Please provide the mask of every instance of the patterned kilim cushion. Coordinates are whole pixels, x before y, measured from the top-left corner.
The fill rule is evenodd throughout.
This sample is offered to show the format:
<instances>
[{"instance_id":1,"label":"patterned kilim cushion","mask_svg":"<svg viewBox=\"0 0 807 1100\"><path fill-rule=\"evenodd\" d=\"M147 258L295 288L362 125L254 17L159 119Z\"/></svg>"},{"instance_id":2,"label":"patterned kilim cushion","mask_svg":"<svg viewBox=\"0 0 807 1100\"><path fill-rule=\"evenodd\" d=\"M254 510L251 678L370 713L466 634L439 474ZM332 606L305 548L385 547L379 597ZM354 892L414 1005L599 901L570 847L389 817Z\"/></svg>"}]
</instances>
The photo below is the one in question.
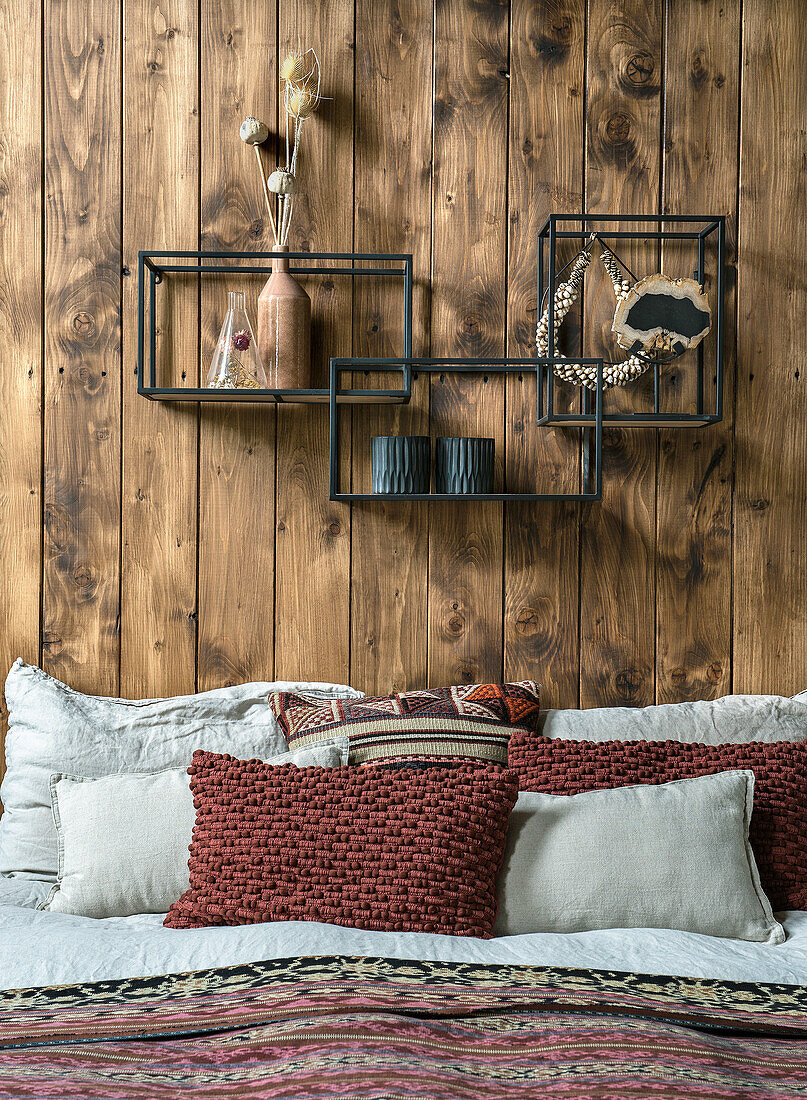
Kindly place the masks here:
<instances>
[{"instance_id":1,"label":"patterned kilim cushion","mask_svg":"<svg viewBox=\"0 0 807 1100\"><path fill-rule=\"evenodd\" d=\"M355 764L463 759L506 764L508 744L511 734L518 730L537 730L539 720L539 685L531 680L516 683L464 685L436 689L412 691L375 698L322 700L288 692L272 693L269 702L291 747L295 749L338 734L347 735L350 747L349 762Z\"/></svg>"}]
</instances>

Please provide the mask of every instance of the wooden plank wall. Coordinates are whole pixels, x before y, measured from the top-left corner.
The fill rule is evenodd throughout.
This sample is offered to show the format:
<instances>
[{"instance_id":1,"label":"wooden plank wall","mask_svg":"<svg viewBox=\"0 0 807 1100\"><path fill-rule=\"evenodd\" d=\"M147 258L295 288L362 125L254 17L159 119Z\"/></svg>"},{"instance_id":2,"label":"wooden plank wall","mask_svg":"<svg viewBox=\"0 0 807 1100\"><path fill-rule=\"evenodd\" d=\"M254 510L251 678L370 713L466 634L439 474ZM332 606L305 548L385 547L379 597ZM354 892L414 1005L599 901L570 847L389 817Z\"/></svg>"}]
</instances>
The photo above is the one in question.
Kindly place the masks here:
<instances>
[{"instance_id":1,"label":"wooden plank wall","mask_svg":"<svg viewBox=\"0 0 807 1100\"><path fill-rule=\"evenodd\" d=\"M554 706L640 704L740 691L794 692L807 687L807 573L803 561L807 476L803 163L807 21L800 0L487 0L167 0L159 5L138 0L0 0L3 124L0 135L0 327L6 352L0 378L0 665L20 655L86 691L137 696L180 692L271 676L348 680L371 693L446 681L537 677ZM269 246L254 166L236 135L241 116L254 112L276 125L278 57L297 42L317 47L329 101L307 129L292 246L309 249L408 251L415 255L415 353L529 355L536 316L535 233L551 211L705 212L729 215L726 419L705 431L607 431L605 496L601 505L334 505L327 500L327 433L324 409L176 407L144 401L135 390L136 256L138 248ZM529 378L469 380L419 378L414 405L394 413L354 411L345 442L354 477L366 469L366 438L396 425L419 431L476 430L498 434L497 475L519 485L542 476L574 484L570 436L533 429L534 385ZM323 279L312 286L318 372L331 353L394 354L402 339L397 305L383 288ZM169 368L191 381L205 372L227 286L191 280L175 287L159 336ZM583 318L589 349L608 344L609 288L591 278ZM693 396L683 364L664 377L665 395L685 408ZM633 408L647 395L642 382L613 399Z\"/></svg>"}]
</instances>

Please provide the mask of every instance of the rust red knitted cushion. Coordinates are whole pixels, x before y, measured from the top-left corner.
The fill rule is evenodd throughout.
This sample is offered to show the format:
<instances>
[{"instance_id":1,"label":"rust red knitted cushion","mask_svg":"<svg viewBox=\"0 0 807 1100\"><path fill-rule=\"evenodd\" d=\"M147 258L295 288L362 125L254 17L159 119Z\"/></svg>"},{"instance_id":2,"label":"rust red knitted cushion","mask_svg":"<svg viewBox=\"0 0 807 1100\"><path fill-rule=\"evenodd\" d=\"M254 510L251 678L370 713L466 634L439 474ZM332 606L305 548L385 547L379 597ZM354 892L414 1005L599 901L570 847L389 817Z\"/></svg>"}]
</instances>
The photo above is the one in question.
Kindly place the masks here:
<instances>
[{"instance_id":1,"label":"rust red knitted cushion","mask_svg":"<svg viewBox=\"0 0 807 1100\"><path fill-rule=\"evenodd\" d=\"M349 763L354 764L444 759L475 759L506 765L508 740L516 729L537 729L540 715L539 685L531 680L516 683L462 685L426 690L414 690L383 697L336 700L313 699L303 695L286 692L269 694L269 702L291 748L298 748L338 734L347 735L350 749Z\"/></svg>"},{"instance_id":2,"label":"rust red knitted cushion","mask_svg":"<svg viewBox=\"0 0 807 1100\"><path fill-rule=\"evenodd\" d=\"M579 742L516 734L510 741L509 766L518 774L521 790L567 794L639 784L655 784L730 770L752 770L755 776L754 805L749 835L763 886L775 909L807 909L807 742L725 744L715 746L674 742Z\"/></svg>"},{"instance_id":3,"label":"rust red knitted cushion","mask_svg":"<svg viewBox=\"0 0 807 1100\"><path fill-rule=\"evenodd\" d=\"M495 766L393 772L378 768L269 766L256 760L241 761L227 755L196 751L189 772L197 815L190 850L190 888L170 909L164 924L177 929L283 920L309 920L376 930L429 932L489 938L496 912L495 882L503 857L509 814L517 798L518 782L511 772Z\"/></svg>"}]
</instances>

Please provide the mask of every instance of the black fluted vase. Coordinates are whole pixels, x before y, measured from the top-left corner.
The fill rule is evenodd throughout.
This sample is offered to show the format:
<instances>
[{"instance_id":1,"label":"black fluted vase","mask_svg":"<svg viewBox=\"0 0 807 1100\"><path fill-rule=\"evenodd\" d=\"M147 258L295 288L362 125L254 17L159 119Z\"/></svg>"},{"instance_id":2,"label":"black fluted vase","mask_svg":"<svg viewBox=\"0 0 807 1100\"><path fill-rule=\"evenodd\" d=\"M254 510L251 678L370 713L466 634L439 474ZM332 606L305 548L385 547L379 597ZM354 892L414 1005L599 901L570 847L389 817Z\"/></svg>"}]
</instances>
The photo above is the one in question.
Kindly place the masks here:
<instances>
[{"instance_id":1,"label":"black fluted vase","mask_svg":"<svg viewBox=\"0 0 807 1100\"><path fill-rule=\"evenodd\" d=\"M429 436L383 436L371 438L372 492L382 494L424 494L429 492L430 442Z\"/></svg>"},{"instance_id":2,"label":"black fluted vase","mask_svg":"<svg viewBox=\"0 0 807 1100\"><path fill-rule=\"evenodd\" d=\"M462 495L493 493L494 479L495 440L491 438L477 437L438 437L436 441L436 492L442 494Z\"/></svg>"}]
</instances>

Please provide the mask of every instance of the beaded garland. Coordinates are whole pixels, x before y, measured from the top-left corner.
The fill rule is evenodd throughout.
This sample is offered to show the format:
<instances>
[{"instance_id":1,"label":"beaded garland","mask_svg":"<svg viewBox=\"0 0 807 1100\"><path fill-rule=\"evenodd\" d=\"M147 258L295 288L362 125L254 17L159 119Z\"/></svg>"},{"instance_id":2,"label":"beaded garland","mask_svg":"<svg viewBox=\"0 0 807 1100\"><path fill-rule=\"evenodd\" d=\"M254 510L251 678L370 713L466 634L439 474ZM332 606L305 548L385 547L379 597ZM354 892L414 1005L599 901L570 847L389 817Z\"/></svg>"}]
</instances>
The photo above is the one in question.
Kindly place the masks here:
<instances>
[{"instance_id":1,"label":"beaded garland","mask_svg":"<svg viewBox=\"0 0 807 1100\"><path fill-rule=\"evenodd\" d=\"M713 774L729 770L752 770L755 776L754 807L750 828L750 840L758 865L761 881L774 909L807 909L807 742L790 742L707 745L698 743L621 741L585 742L540 737L533 734L517 734L510 740L508 765L518 774L521 790L566 795L639 784L655 784Z\"/></svg>"},{"instance_id":2,"label":"beaded garland","mask_svg":"<svg viewBox=\"0 0 807 1100\"><path fill-rule=\"evenodd\" d=\"M509 816L519 789L515 775L501 767L464 766L420 771L390 771L378 768L297 768L292 765L272 767L257 760L241 761L228 755L196 751L189 771L197 816L189 855L190 888L170 908L164 924L175 929L288 920L308 920L381 931L413 931L490 938L496 911L495 883L503 858Z\"/></svg>"},{"instance_id":3,"label":"beaded garland","mask_svg":"<svg viewBox=\"0 0 807 1100\"><path fill-rule=\"evenodd\" d=\"M556 376L576 385L581 385L591 390L596 390L596 367L561 357L557 345L557 331L580 294L585 273L592 260L591 247L596 238L594 235L574 259L568 278L557 286L552 304L555 345L553 353L549 349L549 320L550 302L545 307L536 327L536 349L539 357L558 356L553 368ZM605 364L603 368L603 388L622 386L637 379L647 371L653 362L646 356L631 354L624 361ZM603 244L600 258L612 284L617 305L627 299L633 288L624 276L613 252ZM657 351L670 353L671 344L662 340L658 345Z\"/></svg>"}]
</instances>

